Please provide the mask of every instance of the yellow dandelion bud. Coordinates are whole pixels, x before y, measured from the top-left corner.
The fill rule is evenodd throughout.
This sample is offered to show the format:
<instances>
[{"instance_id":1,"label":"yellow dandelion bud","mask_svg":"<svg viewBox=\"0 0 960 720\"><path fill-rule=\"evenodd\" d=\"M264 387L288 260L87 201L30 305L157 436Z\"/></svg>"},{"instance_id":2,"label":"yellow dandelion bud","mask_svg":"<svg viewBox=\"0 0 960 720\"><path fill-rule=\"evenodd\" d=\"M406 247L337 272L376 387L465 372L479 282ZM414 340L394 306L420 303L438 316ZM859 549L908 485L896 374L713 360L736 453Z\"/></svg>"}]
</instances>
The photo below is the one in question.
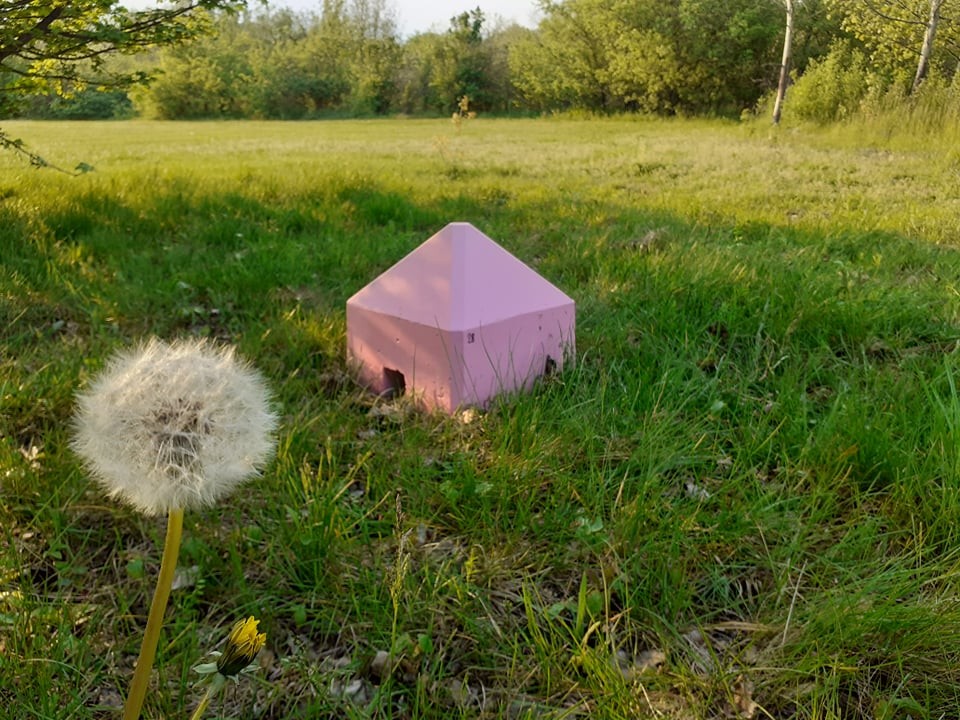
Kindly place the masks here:
<instances>
[{"instance_id":1,"label":"yellow dandelion bud","mask_svg":"<svg viewBox=\"0 0 960 720\"><path fill-rule=\"evenodd\" d=\"M192 715L190 720L199 720L209 705L212 698L223 689L228 678L238 684L240 673L256 669L253 663L257 655L266 643L266 634L257 632L259 622L255 617L251 616L243 620L238 621L230 631L223 654L215 652L210 653L218 659L214 662L201 664L192 668L199 674L211 677L206 692Z\"/></svg>"},{"instance_id":2,"label":"yellow dandelion bud","mask_svg":"<svg viewBox=\"0 0 960 720\"><path fill-rule=\"evenodd\" d=\"M246 619L237 622L228 636L226 647L223 653L217 660L217 672L226 677L234 677L251 664L265 644L266 638L266 633L258 633L258 620L251 616Z\"/></svg>"}]
</instances>

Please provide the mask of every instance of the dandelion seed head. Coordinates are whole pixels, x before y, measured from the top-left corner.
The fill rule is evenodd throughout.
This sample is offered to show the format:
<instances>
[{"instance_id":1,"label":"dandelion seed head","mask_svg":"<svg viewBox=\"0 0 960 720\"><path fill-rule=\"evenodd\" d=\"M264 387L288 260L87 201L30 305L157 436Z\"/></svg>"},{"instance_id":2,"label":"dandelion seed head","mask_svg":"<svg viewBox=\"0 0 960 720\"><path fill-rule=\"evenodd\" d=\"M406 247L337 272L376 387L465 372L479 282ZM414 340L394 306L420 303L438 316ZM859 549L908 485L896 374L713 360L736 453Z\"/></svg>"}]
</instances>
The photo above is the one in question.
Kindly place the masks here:
<instances>
[{"instance_id":1,"label":"dandelion seed head","mask_svg":"<svg viewBox=\"0 0 960 720\"><path fill-rule=\"evenodd\" d=\"M83 460L87 468L112 497L118 497L150 515L163 514L176 507L195 508L213 504L263 467L273 453L276 417L270 410L269 392L258 372L235 357L232 348L219 347L202 340L186 340L169 343L154 339L137 348L118 353L78 399L74 423L73 447Z\"/></svg>"}]
</instances>

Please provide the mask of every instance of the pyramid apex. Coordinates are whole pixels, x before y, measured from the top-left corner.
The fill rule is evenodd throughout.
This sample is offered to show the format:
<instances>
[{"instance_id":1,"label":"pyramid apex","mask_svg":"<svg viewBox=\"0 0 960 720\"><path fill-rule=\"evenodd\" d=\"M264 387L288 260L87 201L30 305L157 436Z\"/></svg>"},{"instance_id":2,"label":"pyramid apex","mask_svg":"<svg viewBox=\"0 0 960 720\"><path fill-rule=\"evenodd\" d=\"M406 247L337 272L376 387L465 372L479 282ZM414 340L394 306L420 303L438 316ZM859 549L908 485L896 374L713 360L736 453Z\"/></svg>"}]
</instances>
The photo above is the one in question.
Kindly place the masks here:
<instances>
[{"instance_id":1,"label":"pyramid apex","mask_svg":"<svg viewBox=\"0 0 960 720\"><path fill-rule=\"evenodd\" d=\"M464 221L457 221L449 223L439 230L431 239L436 238L440 238L451 241L460 241L472 238L482 238L491 242L495 242L471 223Z\"/></svg>"}]
</instances>

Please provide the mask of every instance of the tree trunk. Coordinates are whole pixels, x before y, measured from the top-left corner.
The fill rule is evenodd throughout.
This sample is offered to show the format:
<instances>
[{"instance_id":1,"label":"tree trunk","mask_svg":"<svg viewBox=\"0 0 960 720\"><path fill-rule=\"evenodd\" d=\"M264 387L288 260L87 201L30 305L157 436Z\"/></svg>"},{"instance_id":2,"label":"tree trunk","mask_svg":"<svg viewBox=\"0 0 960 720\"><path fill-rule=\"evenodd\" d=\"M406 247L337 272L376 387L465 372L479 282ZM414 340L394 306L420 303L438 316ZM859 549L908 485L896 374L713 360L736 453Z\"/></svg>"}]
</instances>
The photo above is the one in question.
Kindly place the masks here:
<instances>
[{"instance_id":1,"label":"tree trunk","mask_svg":"<svg viewBox=\"0 0 960 720\"><path fill-rule=\"evenodd\" d=\"M773 124L779 124L784 100L788 83L792 53L792 46L794 30L794 9L793 0L785 0L786 12L786 26L778 87L773 113ZM931 0L938 3L943 0Z\"/></svg>"},{"instance_id":2,"label":"tree trunk","mask_svg":"<svg viewBox=\"0 0 960 720\"><path fill-rule=\"evenodd\" d=\"M930 58L932 53L933 44L940 18L940 10L943 0L931 0L930 7L930 15L926 28L917 69L911 92L915 92L926 77L929 67Z\"/></svg>"}]
</instances>

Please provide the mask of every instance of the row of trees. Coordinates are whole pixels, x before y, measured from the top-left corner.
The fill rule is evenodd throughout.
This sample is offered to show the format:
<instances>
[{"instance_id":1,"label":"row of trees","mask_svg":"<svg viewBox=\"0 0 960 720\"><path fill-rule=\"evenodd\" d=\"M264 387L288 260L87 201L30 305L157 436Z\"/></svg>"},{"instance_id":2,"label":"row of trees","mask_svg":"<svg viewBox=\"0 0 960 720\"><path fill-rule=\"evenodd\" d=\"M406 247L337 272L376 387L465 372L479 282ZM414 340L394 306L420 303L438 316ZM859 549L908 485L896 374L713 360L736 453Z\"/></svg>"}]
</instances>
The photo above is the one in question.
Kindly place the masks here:
<instances>
[{"instance_id":1,"label":"row of trees","mask_svg":"<svg viewBox=\"0 0 960 720\"><path fill-rule=\"evenodd\" d=\"M512 95L505 66L508 39L523 29L515 28L484 35L485 17L479 9L453 17L448 32L421 34L401 43L394 18L383 0L324 0L320 13L300 15L287 10L249 15L223 15L217 21L217 32L202 41L168 50L159 56L160 74L150 86L136 95L137 104L150 114L166 118L208 117L212 116L298 118L333 112L354 115L450 112L460 96L469 95L476 108L503 113L511 109Z\"/></svg>"},{"instance_id":2,"label":"row of trees","mask_svg":"<svg viewBox=\"0 0 960 720\"><path fill-rule=\"evenodd\" d=\"M543 4L543 20L535 31L516 26L491 28L481 9L453 17L447 32L419 34L401 43L384 0L325 0L319 14L306 16L283 12L219 18L217 33L200 42L167 51L160 58L161 74L137 100L147 112L162 117L303 117L333 111L354 114L451 112L461 96L469 95L473 109L486 112L538 112L577 109L606 112L637 110L662 113L737 112L754 104L776 79L784 13L776 0L614 0L576 0ZM811 0L797 45L799 65L826 50L830 35L828 21L816 22L816 0Z\"/></svg>"},{"instance_id":3,"label":"row of trees","mask_svg":"<svg viewBox=\"0 0 960 720\"><path fill-rule=\"evenodd\" d=\"M788 60L798 81L786 106L799 115L825 120L844 115L870 94L910 93L928 78L956 90L960 33L959 0L539 0L543 18L536 29L491 24L480 8L451 18L448 30L400 38L390 0L322 0L313 14L270 10L230 12L234 7L217 0L208 0L188 13L169 17L165 36L141 44L170 46L96 67L80 54L67 59L94 77L154 75L151 83L108 96L66 72L56 90L33 79L34 98L25 101L26 55L5 63L0 35L0 83L21 92L0 94L0 112L55 116L140 112L163 118L233 117L298 118L329 114L450 113L466 95L473 110L496 113L567 111L738 114L772 95ZM122 12L109 0L64 3L18 0L20 5L108 6L111 13ZM137 15L122 11L129 24Z\"/></svg>"}]
</instances>

